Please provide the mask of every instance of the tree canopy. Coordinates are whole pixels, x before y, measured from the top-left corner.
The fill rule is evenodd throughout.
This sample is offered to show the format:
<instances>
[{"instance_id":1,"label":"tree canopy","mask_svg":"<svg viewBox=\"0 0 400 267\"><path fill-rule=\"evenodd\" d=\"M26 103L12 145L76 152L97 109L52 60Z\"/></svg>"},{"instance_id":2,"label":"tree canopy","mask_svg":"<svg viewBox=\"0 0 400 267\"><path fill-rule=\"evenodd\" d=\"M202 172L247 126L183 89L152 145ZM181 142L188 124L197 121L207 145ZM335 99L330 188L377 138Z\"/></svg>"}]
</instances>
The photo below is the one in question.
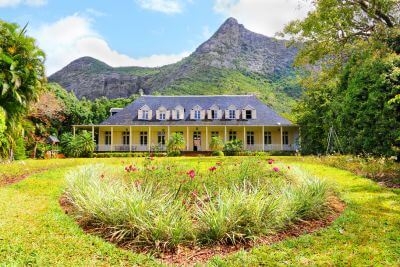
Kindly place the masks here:
<instances>
[{"instance_id":1,"label":"tree canopy","mask_svg":"<svg viewBox=\"0 0 400 267\"><path fill-rule=\"evenodd\" d=\"M296 109L297 121L301 127L301 142L303 154L323 153L326 148L329 129L333 126L336 130L345 152L356 154L393 155L399 150L400 136L400 64L400 32L399 27L400 2L392 0L315 0L313 9L305 19L293 21L285 27L284 34L290 37L292 45L299 45L300 51L294 64L302 68L305 74L301 79L301 84L307 89Z\"/></svg>"}]
</instances>

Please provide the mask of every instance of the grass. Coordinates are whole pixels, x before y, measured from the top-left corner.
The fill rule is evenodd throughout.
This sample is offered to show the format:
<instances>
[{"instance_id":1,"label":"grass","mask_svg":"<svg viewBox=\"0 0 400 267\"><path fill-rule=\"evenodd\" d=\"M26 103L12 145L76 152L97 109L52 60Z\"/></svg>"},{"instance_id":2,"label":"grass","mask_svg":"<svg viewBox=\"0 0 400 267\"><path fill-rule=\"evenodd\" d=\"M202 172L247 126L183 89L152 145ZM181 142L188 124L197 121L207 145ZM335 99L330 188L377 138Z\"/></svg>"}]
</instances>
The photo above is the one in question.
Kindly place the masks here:
<instances>
[{"instance_id":1,"label":"grass","mask_svg":"<svg viewBox=\"0 0 400 267\"><path fill-rule=\"evenodd\" d=\"M225 244L233 244L251 241L271 233L284 230L296 222L321 218L330 211L329 201L330 191L326 183L304 174L301 170L289 169L283 165L278 168L276 163L268 164L266 160L238 159L218 164L206 163L190 166L175 159L160 159L149 158L142 160L135 160L119 168L100 165L87 165L67 173L67 182L66 197L73 207L72 213L82 225L89 226L109 239L122 244L150 249L174 251L179 245Z\"/></svg>"},{"instance_id":2,"label":"grass","mask_svg":"<svg viewBox=\"0 0 400 267\"><path fill-rule=\"evenodd\" d=\"M269 246L265 245L247 251L242 251L224 258L215 257L207 263L212 266L275 265L357 265L395 266L400 264L400 190L384 188L372 181L342 170L316 163L303 162L302 158L288 157L281 159L291 166L295 165L336 185L341 197L348 204L345 212L328 228L315 233L285 240ZM38 173L16 184L0 188L0 265L38 265L43 266L56 265L60 266L127 265L141 265L152 266L161 264L151 256L146 256L123 250L97 237L85 234L72 218L64 214L58 204L58 200L65 187L64 174L74 168L68 163L76 160L64 160L67 167L49 168L47 172ZM189 166L205 164L209 165L211 160L218 160L207 158L177 158ZM88 159L73 163L103 163L121 165L121 159ZM43 164L48 167L52 166L53 160L46 160ZM236 158L226 158L222 161L232 161ZM8 169L1 164L2 170ZM7 174L12 173L11 167ZM27 165L32 164L28 160ZM19 173L22 171L13 169Z\"/></svg>"}]
</instances>

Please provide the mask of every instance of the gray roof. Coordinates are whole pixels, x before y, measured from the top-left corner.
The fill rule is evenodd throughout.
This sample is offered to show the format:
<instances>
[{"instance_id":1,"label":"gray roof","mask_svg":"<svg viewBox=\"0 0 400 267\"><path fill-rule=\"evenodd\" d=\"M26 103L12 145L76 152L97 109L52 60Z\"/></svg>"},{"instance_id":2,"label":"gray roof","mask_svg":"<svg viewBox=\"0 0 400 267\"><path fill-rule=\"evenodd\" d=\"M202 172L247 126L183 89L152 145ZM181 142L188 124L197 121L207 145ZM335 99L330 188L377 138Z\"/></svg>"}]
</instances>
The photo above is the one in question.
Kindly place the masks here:
<instances>
[{"instance_id":1,"label":"gray roof","mask_svg":"<svg viewBox=\"0 0 400 267\"><path fill-rule=\"evenodd\" d=\"M290 121L280 116L274 111L255 97L254 95L222 95L220 96L142 96L130 104L121 111L106 120L99 125L280 125L293 125ZM198 104L203 109L208 110L211 106L216 105L222 110L226 110L230 105L234 105L238 109L243 109L249 105L257 110L256 119L246 120L227 120L223 119L219 120L190 120L190 110ZM155 110L162 106L169 110L175 109L178 105L183 106L185 113L185 120L169 120L161 121L155 119ZM147 105L153 112L153 116L151 120L138 120L138 110L145 105Z\"/></svg>"},{"instance_id":2,"label":"gray roof","mask_svg":"<svg viewBox=\"0 0 400 267\"><path fill-rule=\"evenodd\" d=\"M53 135L49 136L48 135L47 142L50 143L59 143L60 142L58 138L55 136L51 136Z\"/></svg>"}]
</instances>

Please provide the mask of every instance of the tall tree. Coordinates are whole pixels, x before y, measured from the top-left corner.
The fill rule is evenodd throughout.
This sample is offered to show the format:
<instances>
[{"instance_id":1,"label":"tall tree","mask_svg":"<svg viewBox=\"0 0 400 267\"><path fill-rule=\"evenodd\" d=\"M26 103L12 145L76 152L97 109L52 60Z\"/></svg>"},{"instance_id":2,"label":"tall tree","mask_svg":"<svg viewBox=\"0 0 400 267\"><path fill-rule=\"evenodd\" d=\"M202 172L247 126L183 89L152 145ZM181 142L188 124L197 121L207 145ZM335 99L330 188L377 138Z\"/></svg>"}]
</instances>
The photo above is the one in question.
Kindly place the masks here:
<instances>
[{"instance_id":1,"label":"tall tree","mask_svg":"<svg viewBox=\"0 0 400 267\"><path fill-rule=\"evenodd\" d=\"M352 153L370 153L378 155L392 155L399 147L400 132L399 101L400 86L399 72L400 32L399 28L400 18L400 3L396 0L315 0L313 9L305 19L292 21L285 28L284 33L291 38L292 45L299 45L300 51L294 63L305 70L306 75L301 80L303 87L307 89L297 109L297 118L301 128L301 136L303 153L323 153L326 148L326 140L330 126L334 126L339 133L345 152Z\"/></svg>"},{"instance_id":2,"label":"tall tree","mask_svg":"<svg viewBox=\"0 0 400 267\"><path fill-rule=\"evenodd\" d=\"M4 110L6 117L6 132L8 137L8 141L1 144L3 148L7 146L12 148L14 141L21 133L19 126L22 118L26 112L30 102L35 101L46 80L43 65L45 57L44 53L37 47L34 39L26 35L26 27L21 29L17 24L11 24L0 20L0 107ZM8 151L3 149L0 151Z\"/></svg>"}]
</instances>

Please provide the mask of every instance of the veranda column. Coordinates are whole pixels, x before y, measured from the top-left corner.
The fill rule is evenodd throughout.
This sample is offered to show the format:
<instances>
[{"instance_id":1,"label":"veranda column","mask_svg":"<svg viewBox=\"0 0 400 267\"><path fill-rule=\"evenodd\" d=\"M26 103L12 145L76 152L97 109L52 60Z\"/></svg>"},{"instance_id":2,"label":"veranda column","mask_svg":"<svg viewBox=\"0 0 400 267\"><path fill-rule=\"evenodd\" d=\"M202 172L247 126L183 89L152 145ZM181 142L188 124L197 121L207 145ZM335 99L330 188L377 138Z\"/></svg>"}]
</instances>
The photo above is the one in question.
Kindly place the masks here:
<instances>
[{"instance_id":1,"label":"veranda column","mask_svg":"<svg viewBox=\"0 0 400 267\"><path fill-rule=\"evenodd\" d=\"M265 149L265 130L263 125L262 127L262 151L266 150Z\"/></svg>"},{"instance_id":2,"label":"veranda column","mask_svg":"<svg viewBox=\"0 0 400 267\"><path fill-rule=\"evenodd\" d=\"M208 126L206 126L206 151L210 150L209 149L208 140Z\"/></svg>"},{"instance_id":3,"label":"veranda column","mask_svg":"<svg viewBox=\"0 0 400 267\"><path fill-rule=\"evenodd\" d=\"M246 128L244 125L243 130L243 146L244 150L245 150L247 146L246 133Z\"/></svg>"},{"instance_id":4,"label":"veranda column","mask_svg":"<svg viewBox=\"0 0 400 267\"><path fill-rule=\"evenodd\" d=\"M73 128L73 135L75 138L75 131L76 133L75 127L74 125Z\"/></svg>"},{"instance_id":5,"label":"veranda column","mask_svg":"<svg viewBox=\"0 0 400 267\"><path fill-rule=\"evenodd\" d=\"M132 126L130 126L129 129L129 150L131 153L132 149Z\"/></svg>"},{"instance_id":6,"label":"veranda column","mask_svg":"<svg viewBox=\"0 0 400 267\"><path fill-rule=\"evenodd\" d=\"M225 125L224 127L224 143L228 142L227 141L227 129Z\"/></svg>"},{"instance_id":7,"label":"veranda column","mask_svg":"<svg viewBox=\"0 0 400 267\"><path fill-rule=\"evenodd\" d=\"M168 126L167 129L167 140L166 142L167 144L170 138L170 126Z\"/></svg>"},{"instance_id":8,"label":"veranda column","mask_svg":"<svg viewBox=\"0 0 400 267\"><path fill-rule=\"evenodd\" d=\"M283 150L283 129L281 125L280 129L280 133L281 145L281 150Z\"/></svg>"},{"instance_id":9,"label":"veranda column","mask_svg":"<svg viewBox=\"0 0 400 267\"><path fill-rule=\"evenodd\" d=\"M110 150L111 151L113 151L113 127L111 127L111 138L110 147L111 145Z\"/></svg>"},{"instance_id":10,"label":"veranda column","mask_svg":"<svg viewBox=\"0 0 400 267\"><path fill-rule=\"evenodd\" d=\"M94 136L94 127L92 124L92 141L94 142L95 141Z\"/></svg>"},{"instance_id":11,"label":"veranda column","mask_svg":"<svg viewBox=\"0 0 400 267\"><path fill-rule=\"evenodd\" d=\"M187 139L186 137L187 142L186 147L187 145L187 151L189 151L189 128L187 125L186 130Z\"/></svg>"},{"instance_id":12,"label":"veranda column","mask_svg":"<svg viewBox=\"0 0 400 267\"><path fill-rule=\"evenodd\" d=\"M151 128L149 125L148 130L148 140L149 138L148 143L148 149L150 153L151 147Z\"/></svg>"}]
</instances>

